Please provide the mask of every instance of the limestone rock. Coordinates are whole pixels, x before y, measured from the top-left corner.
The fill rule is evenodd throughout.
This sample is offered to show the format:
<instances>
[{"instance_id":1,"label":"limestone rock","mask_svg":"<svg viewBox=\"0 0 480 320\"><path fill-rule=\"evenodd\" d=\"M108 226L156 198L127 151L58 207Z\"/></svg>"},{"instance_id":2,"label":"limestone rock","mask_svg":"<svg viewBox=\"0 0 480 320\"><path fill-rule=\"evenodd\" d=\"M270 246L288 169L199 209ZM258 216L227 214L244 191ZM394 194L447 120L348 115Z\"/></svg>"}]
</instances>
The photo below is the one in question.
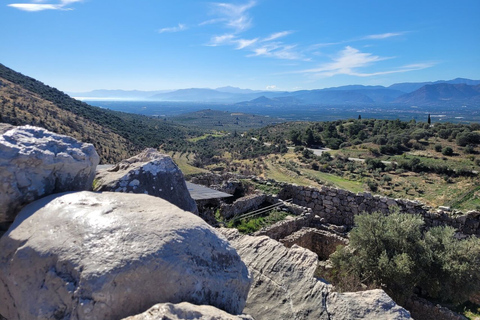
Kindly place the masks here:
<instances>
[{"instance_id":1,"label":"limestone rock","mask_svg":"<svg viewBox=\"0 0 480 320\"><path fill-rule=\"evenodd\" d=\"M143 193L162 198L176 205L182 209L190 212L197 213L197 207L188 190L182 173L170 156L162 154L154 149L150 148L135 156L116 164L113 168L99 172L95 178L94 191L107 191L133 193Z\"/></svg>"},{"instance_id":2,"label":"limestone rock","mask_svg":"<svg viewBox=\"0 0 480 320\"><path fill-rule=\"evenodd\" d=\"M232 315L225 312L214 307L206 305L194 305L183 301L182 303L176 304L167 303L157 304L141 314L122 319L125 320L158 320L162 319L175 320L253 320L252 316L244 315Z\"/></svg>"},{"instance_id":3,"label":"limestone rock","mask_svg":"<svg viewBox=\"0 0 480 320\"><path fill-rule=\"evenodd\" d=\"M411 319L409 312L395 303L383 290L378 289L359 292L347 293L330 293L327 299L328 311L331 320L356 319L373 319L398 320Z\"/></svg>"},{"instance_id":4,"label":"limestone rock","mask_svg":"<svg viewBox=\"0 0 480 320\"><path fill-rule=\"evenodd\" d=\"M326 300L330 286L317 280L313 277L317 264L317 255L310 251L295 245L291 248L287 248L280 243L265 236L254 237L241 235L234 229L221 229L221 231L235 248L249 269L253 278L253 282L248 297L244 312L258 320L265 319L328 319Z\"/></svg>"},{"instance_id":5,"label":"limestone rock","mask_svg":"<svg viewBox=\"0 0 480 320\"><path fill-rule=\"evenodd\" d=\"M378 290L355 293L333 293L332 286L317 280L314 276L318 263L317 254L293 244L292 248L287 248L277 241L264 236L256 237L241 235L235 229L220 229L247 265L253 278L253 282L247 300L244 312L258 320L281 319L289 320L294 319L328 319L332 320L349 319L411 319L408 311L396 305L382 290Z\"/></svg>"},{"instance_id":6,"label":"limestone rock","mask_svg":"<svg viewBox=\"0 0 480 320\"><path fill-rule=\"evenodd\" d=\"M165 302L178 303L183 301L211 305L233 314L242 313L251 281L245 265L232 247L200 218L175 206L160 198L140 194L98 193L83 191L48 196L28 205L21 211L8 231L0 240L0 313L9 320L30 319L118 319L143 312L156 303Z\"/></svg>"},{"instance_id":7,"label":"limestone rock","mask_svg":"<svg viewBox=\"0 0 480 320\"><path fill-rule=\"evenodd\" d=\"M13 221L15 216L24 205L49 194L68 191L90 190L95 173L96 167L99 162L99 157L92 144L82 143L70 137L54 133L41 128L31 126L9 127L2 126L0 138L0 199L0 223Z\"/></svg>"}]
</instances>

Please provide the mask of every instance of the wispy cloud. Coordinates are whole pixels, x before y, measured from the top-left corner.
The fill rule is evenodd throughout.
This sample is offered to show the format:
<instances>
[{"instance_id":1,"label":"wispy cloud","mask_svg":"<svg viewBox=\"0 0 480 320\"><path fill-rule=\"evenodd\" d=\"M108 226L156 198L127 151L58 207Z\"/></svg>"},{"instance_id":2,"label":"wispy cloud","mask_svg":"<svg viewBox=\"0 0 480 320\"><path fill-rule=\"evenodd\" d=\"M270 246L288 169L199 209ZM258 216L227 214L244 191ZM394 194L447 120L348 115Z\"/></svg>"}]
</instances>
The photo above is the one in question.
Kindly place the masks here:
<instances>
[{"instance_id":1,"label":"wispy cloud","mask_svg":"<svg viewBox=\"0 0 480 320\"><path fill-rule=\"evenodd\" d=\"M236 38L234 34L225 34L223 35L217 36L213 36L208 44L205 45L209 46L213 46L230 45L234 44L236 40L235 38Z\"/></svg>"},{"instance_id":2,"label":"wispy cloud","mask_svg":"<svg viewBox=\"0 0 480 320\"><path fill-rule=\"evenodd\" d=\"M309 69L300 71L297 73L312 73L323 76L333 76L339 74L353 75L357 75L356 69L368 66L375 62L386 60L392 58L386 57L382 57L368 53L360 52L359 50L349 46L347 46L334 57L332 62L327 63L323 64L316 68Z\"/></svg>"},{"instance_id":3,"label":"wispy cloud","mask_svg":"<svg viewBox=\"0 0 480 320\"><path fill-rule=\"evenodd\" d=\"M30 3L18 3L8 4L7 6L15 8L24 11L28 11L32 12L48 10L74 10L68 6L76 2L80 2L83 0L61 0L57 3L45 3L46 1L37 0Z\"/></svg>"},{"instance_id":4,"label":"wispy cloud","mask_svg":"<svg viewBox=\"0 0 480 320\"><path fill-rule=\"evenodd\" d=\"M377 40L386 39L388 38L400 36L405 34L407 32L398 32L394 33L388 33L369 35L361 38L361 40Z\"/></svg>"},{"instance_id":5,"label":"wispy cloud","mask_svg":"<svg viewBox=\"0 0 480 320\"><path fill-rule=\"evenodd\" d=\"M200 23L202 25L217 23L224 23L226 27L231 28L237 33L244 31L250 28L252 24L252 19L247 11L256 5L256 1L250 1L249 3L243 4L238 5L229 3L216 3L212 4L215 14L220 17L213 19Z\"/></svg>"},{"instance_id":6,"label":"wispy cloud","mask_svg":"<svg viewBox=\"0 0 480 320\"><path fill-rule=\"evenodd\" d=\"M237 42L237 48L238 50L253 46L258 40L258 38L254 38L256 39L238 39Z\"/></svg>"},{"instance_id":7,"label":"wispy cloud","mask_svg":"<svg viewBox=\"0 0 480 320\"><path fill-rule=\"evenodd\" d=\"M296 45L287 45L282 43L272 42L252 49L253 53L247 56L251 57L256 56L271 57L279 59L294 60L300 60L304 59L302 54L296 50Z\"/></svg>"},{"instance_id":8,"label":"wispy cloud","mask_svg":"<svg viewBox=\"0 0 480 320\"><path fill-rule=\"evenodd\" d=\"M169 27L163 28L158 30L158 33L170 33L179 32L187 29L187 26L184 24L178 24L178 26L173 27Z\"/></svg>"},{"instance_id":9,"label":"wispy cloud","mask_svg":"<svg viewBox=\"0 0 480 320\"><path fill-rule=\"evenodd\" d=\"M412 64L394 68L390 70L375 72L360 72L362 68L368 67L377 62L392 59L395 57L383 57L363 52L353 47L347 46L334 57L331 62L323 64L316 68L308 69L294 72L296 73L313 74L320 77L329 77L342 74L361 77L365 77L413 71L428 68L436 65L433 62L425 63Z\"/></svg>"},{"instance_id":10,"label":"wispy cloud","mask_svg":"<svg viewBox=\"0 0 480 320\"><path fill-rule=\"evenodd\" d=\"M436 65L438 63L431 62L427 62L429 63L423 63L411 64L398 67L392 70L383 71L371 73L352 73L352 75L362 77L368 77L373 76L390 74L407 72L420 70L432 67Z\"/></svg>"},{"instance_id":11,"label":"wispy cloud","mask_svg":"<svg viewBox=\"0 0 480 320\"><path fill-rule=\"evenodd\" d=\"M310 50L315 50L321 48L333 46L342 45L349 43L362 41L369 40L381 40L389 38L401 36L406 34L409 33L405 31L403 32L392 32L380 34L376 34L368 35L363 37L359 37L347 40L332 42L320 43L310 46Z\"/></svg>"},{"instance_id":12,"label":"wispy cloud","mask_svg":"<svg viewBox=\"0 0 480 320\"><path fill-rule=\"evenodd\" d=\"M278 39L289 35L293 33L293 31L284 31L280 32L274 33L273 34L262 40L262 42L266 42Z\"/></svg>"}]
</instances>

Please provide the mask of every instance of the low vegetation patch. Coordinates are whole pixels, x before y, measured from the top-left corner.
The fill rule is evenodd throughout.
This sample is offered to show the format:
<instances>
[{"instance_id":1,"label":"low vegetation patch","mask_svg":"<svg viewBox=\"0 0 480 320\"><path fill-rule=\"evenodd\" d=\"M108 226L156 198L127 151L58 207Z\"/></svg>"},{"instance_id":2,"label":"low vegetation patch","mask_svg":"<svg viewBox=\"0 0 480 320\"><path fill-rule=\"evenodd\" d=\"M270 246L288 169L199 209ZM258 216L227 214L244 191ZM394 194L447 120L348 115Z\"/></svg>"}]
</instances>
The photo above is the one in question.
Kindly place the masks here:
<instances>
[{"instance_id":1,"label":"low vegetation patch","mask_svg":"<svg viewBox=\"0 0 480 320\"><path fill-rule=\"evenodd\" d=\"M284 220L288 215L288 213L283 211L273 210L269 214L265 216L248 219L242 219L232 222L228 223L227 226L231 228L233 227L238 229L241 233L248 234L255 232L265 227L272 225L277 222Z\"/></svg>"},{"instance_id":2,"label":"low vegetation patch","mask_svg":"<svg viewBox=\"0 0 480 320\"><path fill-rule=\"evenodd\" d=\"M480 292L480 238L473 237L463 240L457 240L454 236L455 230L450 227L435 227L423 232L424 222L421 217L413 215L394 213L385 217L382 213L375 213L355 216L356 227L350 233L350 246L338 248L330 257L333 268L327 275L331 281L342 289L342 278L346 276L353 280L361 282L358 286L364 285L381 287L396 301L401 304L412 295L415 290L422 293L426 298L457 305L466 302L472 294Z\"/></svg>"}]
</instances>

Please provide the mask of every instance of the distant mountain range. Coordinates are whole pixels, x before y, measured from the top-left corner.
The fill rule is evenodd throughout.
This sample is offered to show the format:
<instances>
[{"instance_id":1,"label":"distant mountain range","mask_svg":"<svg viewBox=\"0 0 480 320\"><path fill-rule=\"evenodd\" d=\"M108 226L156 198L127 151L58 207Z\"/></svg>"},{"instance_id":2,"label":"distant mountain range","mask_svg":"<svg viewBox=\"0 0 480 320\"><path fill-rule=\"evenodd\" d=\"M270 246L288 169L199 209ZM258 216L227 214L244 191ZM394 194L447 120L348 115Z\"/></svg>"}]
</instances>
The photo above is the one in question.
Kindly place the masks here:
<instances>
[{"instance_id":1,"label":"distant mountain range","mask_svg":"<svg viewBox=\"0 0 480 320\"><path fill-rule=\"evenodd\" d=\"M262 107L292 105L345 105L358 106L393 105L414 106L457 105L477 105L480 101L480 80L473 80L461 78L453 79L454 80L416 83L402 83L394 84L388 87L380 86L374 86L352 85L312 90L303 90L290 92L282 91L263 91L237 88L228 86L215 89L203 88L195 88L165 91L149 91L97 90L81 93L68 93L74 97L85 100L106 99L120 99L160 101L195 102L212 103L235 104L239 106L257 106Z\"/></svg>"}]
</instances>

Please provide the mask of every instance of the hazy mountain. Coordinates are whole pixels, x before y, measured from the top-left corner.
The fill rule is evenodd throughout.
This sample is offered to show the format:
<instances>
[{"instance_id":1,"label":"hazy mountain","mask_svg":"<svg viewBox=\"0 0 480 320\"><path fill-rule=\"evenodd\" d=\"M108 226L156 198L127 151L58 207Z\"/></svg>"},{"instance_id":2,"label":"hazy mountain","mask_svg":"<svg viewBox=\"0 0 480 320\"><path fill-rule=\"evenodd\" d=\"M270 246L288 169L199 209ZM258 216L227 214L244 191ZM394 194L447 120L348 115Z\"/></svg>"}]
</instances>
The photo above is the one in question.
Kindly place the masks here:
<instances>
[{"instance_id":1,"label":"hazy mountain","mask_svg":"<svg viewBox=\"0 0 480 320\"><path fill-rule=\"evenodd\" d=\"M329 91L336 90L370 90L385 89L385 87L383 86L377 85L379 86L373 86L355 85L344 85L346 86L333 87L322 89L323 90Z\"/></svg>"},{"instance_id":2,"label":"hazy mountain","mask_svg":"<svg viewBox=\"0 0 480 320\"><path fill-rule=\"evenodd\" d=\"M81 99L86 98L112 99L114 100L118 99L133 100L143 100L148 98L154 95L164 93L170 92L171 90L144 91L134 90L111 90L102 89L98 90L95 90L87 92L67 92L70 96Z\"/></svg>"},{"instance_id":3,"label":"hazy mountain","mask_svg":"<svg viewBox=\"0 0 480 320\"><path fill-rule=\"evenodd\" d=\"M215 89L216 91L229 93L238 94L246 94L262 92L258 90L244 89L239 88L230 86L226 86L224 87L220 87Z\"/></svg>"},{"instance_id":4,"label":"hazy mountain","mask_svg":"<svg viewBox=\"0 0 480 320\"><path fill-rule=\"evenodd\" d=\"M480 85L468 85L463 83L457 84L440 83L434 84L426 85L415 91L401 96L393 102L397 104L422 106L448 105L456 104L460 105L463 104L468 105L480 103Z\"/></svg>"},{"instance_id":5,"label":"hazy mountain","mask_svg":"<svg viewBox=\"0 0 480 320\"><path fill-rule=\"evenodd\" d=\"M168 101L179 101L202 102L236 102L235 98L239 95L242 96L242 94L238 94L218 91L218 90L202 88L191 88L189 89L181 89L166 93L162 93L154 95L150 97L151 100Z\"/></svg>"},{"instance_id":6,"label":"hazy mountain","mask_svg":"<svg viewBox=\"0 0 480 320\"><path fill-rule=\"evenodd\" d=\"M96 90L84 93L70 93L76 97L83 97L107 99L122 99L160 101L195 102L204 103L243 104L251 106L278 106L291 104L296 105L338 105L369 106L389 104L393 102L398 103L415 104L413 96L421 96L418 94L400 99L405 94L412 93L427 85L447 84L456 85L467 85L474 86L480 84L480 80L473 80L461 78L446 81L442 80L432 82L410 83L397 83L388 87L377 86L352 85L312 90L303 90L290 92L282 91L261 91L228 86L215 89L205 88L194 88L169 91L140 91L134 90L130 91L116 90ZM422 98L423 103L432 103L436 99ZM445 97L437 101L444 101L449 98ZM448 95L447 91L443 94Z\"/></svg>"},{"instance_id":7,"label":"hazy mountain","mask_svg":"<svg viewBox=\"0 0 480 320\"><path fill-rule=\"evenodd\" d=\"M446 81L444 80L439 80L434 82L430 82L408 83L403 83L393 84L387 88L402 91L408 93L412 92L421 88L426 85L439 84L443 83L450 84L461 84L474 85L478 85L480 84L480 80L473 80L462 78L457 78L455 79Z\"/></svg>"}]
</instances>

